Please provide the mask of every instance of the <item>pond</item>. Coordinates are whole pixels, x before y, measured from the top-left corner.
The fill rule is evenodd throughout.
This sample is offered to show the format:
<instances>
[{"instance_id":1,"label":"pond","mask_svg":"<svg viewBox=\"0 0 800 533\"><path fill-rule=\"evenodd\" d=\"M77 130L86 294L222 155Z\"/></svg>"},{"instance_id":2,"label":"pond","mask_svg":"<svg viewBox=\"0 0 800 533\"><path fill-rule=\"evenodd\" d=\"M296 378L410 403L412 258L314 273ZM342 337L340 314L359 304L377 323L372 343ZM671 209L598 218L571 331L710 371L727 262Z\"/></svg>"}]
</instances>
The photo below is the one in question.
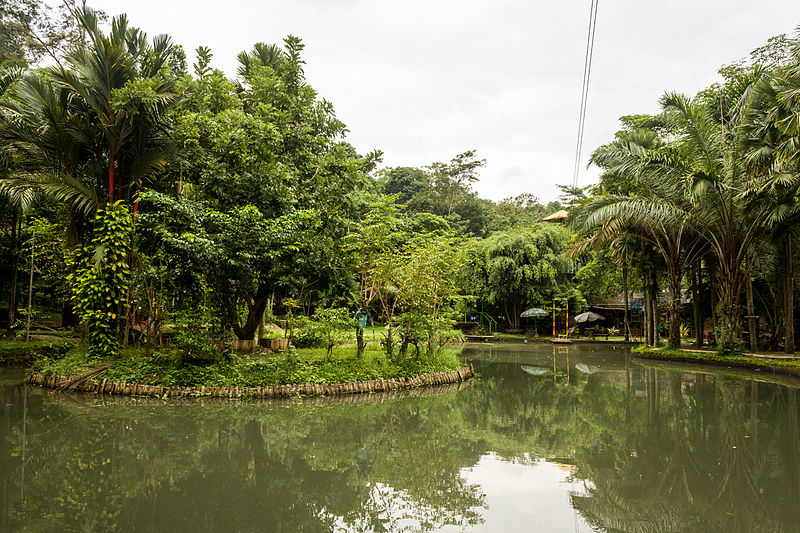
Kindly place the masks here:
<instances>
[{"instance_id":1,"label":"pond","mask_svg":"<svg viewBox=\"0 0 800 533\"><path fill-rule=\"evenodd\" d=\"M593 345L526 345L467 346L462 354L482 376L470 384L418 391L414 396L359 395L332 399L271 402L205 400L173 402L46 391L21 385L21 369L0 369L0 393L3 403L0 425L0 531L528 531L724 531L759 532L794 531L800 528L800 432L796 385L756 373L737 373L724 368L681 366L632 360L628 348Z\"/></svg>"}]
</instances>

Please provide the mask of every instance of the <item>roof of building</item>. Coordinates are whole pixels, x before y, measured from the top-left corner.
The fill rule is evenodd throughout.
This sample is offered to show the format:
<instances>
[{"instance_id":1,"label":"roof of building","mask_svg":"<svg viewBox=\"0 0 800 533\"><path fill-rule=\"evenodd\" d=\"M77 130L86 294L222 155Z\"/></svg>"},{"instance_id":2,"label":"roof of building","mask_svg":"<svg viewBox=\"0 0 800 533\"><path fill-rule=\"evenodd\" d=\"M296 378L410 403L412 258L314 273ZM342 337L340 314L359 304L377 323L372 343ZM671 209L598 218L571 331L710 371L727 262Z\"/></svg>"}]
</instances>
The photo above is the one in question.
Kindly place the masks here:
<instances>
[{"instance_id":1,"label":"roof of building","mask_svg":"<svg viewBox=\"0 0 800 533\"><path fill-rule=\"evenodd\" d=\"M560 210L546 217L542 218L542 221L547 222L559 223L564 221L568 217L568 212L565 210Z\"/></svg>"}]
</instances>

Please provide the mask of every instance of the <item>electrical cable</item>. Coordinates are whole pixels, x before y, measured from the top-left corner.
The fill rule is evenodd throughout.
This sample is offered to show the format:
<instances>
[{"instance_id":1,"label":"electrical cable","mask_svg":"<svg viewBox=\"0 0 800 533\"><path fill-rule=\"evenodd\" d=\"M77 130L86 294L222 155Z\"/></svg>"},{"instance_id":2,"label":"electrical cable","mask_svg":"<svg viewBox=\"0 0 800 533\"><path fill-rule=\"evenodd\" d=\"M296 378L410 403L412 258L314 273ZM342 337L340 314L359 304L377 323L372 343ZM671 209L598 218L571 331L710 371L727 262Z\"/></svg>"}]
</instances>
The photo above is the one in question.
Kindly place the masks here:
<instances>
[{"instance_id":1,"label":"electrical cable","mask_svg":"<svg viewBox=\"0 0 800 533\"><path fill-rule=\"evenodd\" d=\"M594 43L597 15L598 0L591 0L585 59L583 76L581 100L578 125L578 132L576 145L573 180L573 187L577 187L578 178L583 139L585 127L585 121L590 77L592 65Z\"/></svg>"}]
</instances>

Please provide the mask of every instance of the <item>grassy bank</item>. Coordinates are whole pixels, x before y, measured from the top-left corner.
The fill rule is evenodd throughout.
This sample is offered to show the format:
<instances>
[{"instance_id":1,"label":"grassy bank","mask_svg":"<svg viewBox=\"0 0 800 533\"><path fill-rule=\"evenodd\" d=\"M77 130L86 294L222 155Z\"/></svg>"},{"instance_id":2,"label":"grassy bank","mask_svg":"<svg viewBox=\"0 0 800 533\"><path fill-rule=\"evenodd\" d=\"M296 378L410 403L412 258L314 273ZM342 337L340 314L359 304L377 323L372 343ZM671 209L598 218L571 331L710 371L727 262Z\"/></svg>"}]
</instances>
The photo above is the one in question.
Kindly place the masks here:
<instances>
[{"instance_id":1,"label":"grassy bank","mask_svg":"<svg viewBox=\"0 0 800 533\"><path fill-rule=\"evenodd\" d=\"M58 358L62 357L69 351L75 347L75 343L67 340L36 340L25 342L14 340L0 340L0 365L17 365L26 363L36 359L47 358Z\"/></svg>"},{"instance_id":2,"label":"grassy bank","mask_svg":"<svg viewBox=\"0 0 800 533\"><path fill-rule=\"evenodd\" d=\"M748 355L724 355L713 352L707 352L689 351L670 348L660 348L640 347L633 350L634 356L651 359L692 363L699 363L740 368L752 370L767 370L800 378L800 359L796 358L786 359L781 359Z\"/></svg>"},{"instance_id":3,"label":"grassy bank","mask_svg":"<svg viewBox=\"0 0 800 533\"><path fill-rule=\"evenodd\" d=\"M250 387L303 383L326 384L409 377L427 373L461 369L457 356L458 349L445 349L433 358L422 356L418 358L411 356L399 362L390 362L378 347L368 347L362 359L357 359L355 348L344 347L336 350L330 360L326 360L324 350L311 348L274 353L241 354L231 353L219 361L205 364L188 363L173 355L157 352L147 357L141 349L126 349L119 358L99 360L90 358L84 347L76 347L60 357L41 356L34 359L33 370L41 374L72 375L104 365L110 366L96 376L95 380L125 381L149 385L177 386Z\"/></svg>"}]
</instances>

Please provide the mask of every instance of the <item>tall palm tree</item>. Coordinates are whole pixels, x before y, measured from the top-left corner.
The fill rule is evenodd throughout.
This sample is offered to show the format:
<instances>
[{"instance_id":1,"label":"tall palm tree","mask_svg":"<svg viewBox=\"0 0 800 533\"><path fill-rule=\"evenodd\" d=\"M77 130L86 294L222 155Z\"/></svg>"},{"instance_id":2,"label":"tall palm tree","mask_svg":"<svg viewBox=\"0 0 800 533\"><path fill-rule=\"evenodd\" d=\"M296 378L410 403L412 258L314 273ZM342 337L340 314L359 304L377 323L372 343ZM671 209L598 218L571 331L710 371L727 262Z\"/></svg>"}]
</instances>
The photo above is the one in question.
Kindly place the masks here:
<instances>
[{"instance_id":1,"label":"tall palm tree","mask_svg":"<svg viewBox=\"0 0 800 533\"><path fill-rule=\"evenodd\" d=\"M129 199L142 183L165 165L171 144L166 125L166 112L178 101L174 80L162 72L173 49L169 37L159 36L148 42L145 33L129 26L125 15L115 18L108 36L99 31L94 11L87 9L77 11L80 21L90 40L71 50L61 64L43 75L29 74L18 83L11 101L5 107L10 119L0 135L3 141L3 149L25 165L25 171L6 184L6 188L36 188L90 217L104 196Z\"/></svg>"},{"instance_id":2,"label":"tall palm tree","mask_svg":"<svg viewBox=\"0 0 800 533\"><path fill-rule=\"evenodd\" d=\"M274 44L256 43L250 52L242 51L237 56L239 63L237 70L237 74L242 78L247 79L253 74L256 67L269 67L276 71L285 64L285 54L283 50L280 46Z\"/></svg>"},{"instance_id":3,"label":"tall palm tree","mask_svg":"<svg viewBox=\"0 0 800 533\"><path fill-rule=\"evenodd\" d=\"M15 162L15 172L1 183L0 188L8 194L24 195L32 191L38 191L66 205L71 218L67 240L68 246L87 241L94 214L106 198L133 201L134 215L138 207L138 192L144 182L165 167L172 143L167 126L167 112L178 100L174 77L170 75L167 62L175 50L168 36L158 36L150 41L144 33L130 26L125 15L114 18L108 35L100 31L97 18L91 9L78 9L77 16L88 39L71 49L60 64L43 73L29 73L17 83L9 99L2 107L5 119L0 130L0 150Z\"/></svg>"},{"instance_id":4,"label":"tall palm tree","mask_svg":"<svg viewBox=\"0 0 800 533\"><path fill-rule=\"evenodd\" d=\"M692 230L693 218L686 182L672 163L674 156L672 147L650 129L638 129L632 132L620 132L615 141L597 150L592 156L592 162L603 168L608 180L628 180L628 190L597 196L576 213L574 224L590 236L589 240L598 244L609 244L621 236L632 235L642 239L659 251L669 271L670 317L669 347L680 347L681 282L684 266L698 245Z\"/></svg>"},{"instance_id":5,"label":"tall palm tree","mask_svg":"<svg viewBox=\"0 0 800 533\"><path fill-rule=\"evenodd\" d=\"M783 289L785 332L785 351L792 354L795 350L794 321L794 289L793 248L800 215L800 120L800 41L796 41L790 54L791 62L775 71L755 85L752 98L744 114L740 130L740 141L744 156L745 165L752 178L743 194L745 200L763 214L764 226L783 249Z\"/></svg>"},{"instance_id":6,"label":"tall palm tree","mask_svg":"<svg viewBox=\"0 0 800 533\"><path fill-rule=\"evenodd\" d=\"M11 256L11 267L9 275L8 313L8 333L12 333L15 319L17 282L19 259L19 236L21 225L21 215L33 201L32 195L28 194L22 195L15 195L0 187L0 201L5 209L11 214L8 221ZM5 120L5 114L1 112L8 94L23 72L19 68L0 69L0 128ZM4 174L9 170L13 162L0 154L0 164Z\"/></svg>"},{"instance_id":7,"label":"tall palm tree","mask_svg":"<svg viewBox=\"0 0 800 533\"><path fill-rule=\"evenodd\" d=\"M170 145L164 125L166 112L178 99L173 79L161 72L174 48L167 35L158 35L149 44L146 35L137 28L129 27L127 18L124 14L113 19L111 33L105 35L99 30L97 16L89 8L78 11L79 19L89 38L89 44L74 48L65 57L65 66L54 68L51 75L54 84L67 90L71 99L72 111L83 119L90 129L87 133L96 141L97 157L105 156L106 160L108 183L108 196L129 197L133 186L138 190L142 181L164 166Z\"/></svg>"},{"instance_id":8,"label":"tall palm tree","mask_svg":"<svg viewBox=\"0 0 800 533\"><path fill-rule=\"evenodd\" d=\"M740 301L745 281L745 271L743 264L755 239L759 236L762 228L761 220L753 210L744 205L740 196L746 185L741 158L737 145L735 124L726 125L717 121L702 102L674 93L668 93L661 99L665 115L678 133L676 162L681 174L689 183L691 204L698 230L715 256L719 296L719 314L725 339L735 342L740 338L741 308Z\"/></svg>"}]
</instances>

